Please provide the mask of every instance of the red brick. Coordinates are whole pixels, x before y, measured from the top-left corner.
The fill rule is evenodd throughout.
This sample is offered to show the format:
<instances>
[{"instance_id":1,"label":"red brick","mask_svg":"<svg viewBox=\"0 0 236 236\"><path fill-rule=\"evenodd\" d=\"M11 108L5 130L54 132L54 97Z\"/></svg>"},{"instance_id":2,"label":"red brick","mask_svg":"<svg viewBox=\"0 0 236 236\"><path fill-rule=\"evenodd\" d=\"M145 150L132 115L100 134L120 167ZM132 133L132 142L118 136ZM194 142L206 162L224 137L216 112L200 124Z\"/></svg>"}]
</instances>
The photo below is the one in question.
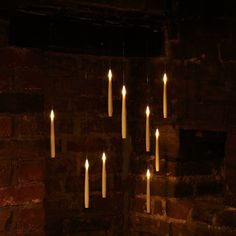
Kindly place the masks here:
<instances>
[{"instance_id":1,"label":"red brick","mask_svg":"<svg viewBox=\"0 0 236 236\"><path fill-rule=\"evenodd\" d=\"M178 129L170 125L159 125L155 126L158 127L160 135L160 151L162 156L166 156L173 157L175 158L179 156L179 133Z\"/></svg>"},{"instance_id":2,"label":"red brick","mask_svg":"<svg viewBox=\"0 0 236 236\"><path fill-rule=\"evenodd\" d=\"M156 196L166 196L167 192L167 180L166 178L162 176L157 176L159 177L152 175L150 181L150 189L151 195ZM136 176L134 180L135 188L135 193L138 194L146 194L146 176L144 175L140 176Z\"/></svg>"},{"instance_id":3,"label":"red brick","mask_svg":"<svg viewBox=\"0 0 236 236\"><path fill-rule=\"evenodd\" d=\"M209 200L204 202L196 204L195 204L191 212L191 216L194 221L197 221L205 223L212 225L214 219L216 214L220 212L224 209L224 206L216 202Z\"/></svg>"},{"instance_id":4,"label":"red brick","mask_svg":"<svg viewBox=\"0 0 236 236\"><path fill-rule=\"evenodd\" d=\"M83 178L80 174L80 176L69 176L66 178L65 185L65 191L69 193L74 193L78 192L82 193L83 191L83 190L82 186L84 186L84 176ZM90 184L89 182L90 191L92 191L91 186L91 175L90 178ZM53 181L51 184L53 185Z\"/></svg>"},{"instance_id":5,"label":"red brick","mask_svg":"<svg viewBox=\"0 0 236 236\"><path fill-rule=\"evenodd\" d=\"M39 202L43 202L42 201L44 197L44 185L42 184L36 184L29 186L15 187L5 188L0 190L0 206L16 205L27 204Z\"/></svg>"},{"instance_id":6,"label":"red brick","mask_svg":"<svg viewBox=\"0 0 236 236\"><path fill-rule=\"evenodd\" d=\"M0 69L0 91L6 91L10 89L11 87L11 82L13 75L13 73L11 69L7 67L1 66Z\"/></svg>"},{"instance_id":7,"label":"red brick","mask_svg":"<svg viewBox=\"0 0 236 236\"><path fill-rule=\"evenodd\" d=\"M12 216L12 210L7 208L0 208L0 232L4 231L6 227L7 223ZM10 227L9 225L8 227Z\"/></svg>"},{"instance_id":8,"label":"red brick","mask_svg":"<svg viewBox=\"0 0 236 236\"><path fill-rule=\"evenodd\" d=\"M12 178L13 166L13 162L10 160L3 160L1 161L0 162L0 187L6 187L11 185Z\"/></svg>"},{"instance_id":9,"label":"red brick","mask_svg":"<svg viewBox=\"0 0 236 236\"><path fill-rule=\"evenodd\" d=\"M10 159L19 159L17 158L31 160L35 158L41 158L47 156L47 152L46 146L47 148L47 142L44 140L2 140L0 142L0 159L5 159L6 157Z\"/></svg>"},{"instance_id":10,"label":"red brick","mask_svg":"<svg viewBox=\"0 0 236 236\"><path fill-rule=\"evenodd\" d=\"M74 100L72 105L74 110L77 111L91 111L107 112L107 99L99 97L100 98L88 97L81 97L79 98ZM58 105L60 108L59 104Z\"/></svg>"},{"instance_id":11,"label":"red brick","mask_svg":"<svg viewBox=\"0 0 236 236\"><path fill-rule=\"evenodd\" d=\"M38 92L46 88L50 85L50 83L49 79L44 76L42 69L37 66L33 66L31 67L21 67L17 69L16 68L15 77L15 87L19 92L20 90L25 91Z\"/></svg>"},{"instance_id":12,"label":"red brick","mask_svg":"<svg viewBox=\"0 0 236 236\"><path fill-rule=\"evenodd\" d=\"M234 228L236 225L236 208L232 208L227 210L227 209L222 212L221 212L216 216L216 220L215 222L217 226L222 226Z\"/></svg>"},{"instance_id":13,"label":"red brick","mask_svg":"<svg viewBox=\"0 0 236 236\"><path fill-rule=\"evenodd\" d=\"M72 211L79 210L80 210L80 212L84 205L84 195L80 193L78 194L72 193L74 194L68 195L64 195L60 193L58 194L55 192L49 193L51 192L47 192L47 194L50 194L49 197L45 198L45 207L46 211L54 214L55 211L57 216L58 211L72 210Z\"/></svg>"},{"instance_id":14,"label":"red brick","mask_svg":"<svg viewBox=\"0 0 236 236\"><path fill-rule=\"evenodd\" d=\"M75 96L96 97L106 96L107 92L107 88L105 91L106 86L103 86L101 78L95 77L85 79L84 77L80 78L79 79L77 75L69 78L67 77L61 77L57 78L56 83L57 83L56 88L53 82L51 84L53 90L54 88L54 94L55 92L60 94L63 89L63 93L68 93L76 95ZM77 88L76 90L75 92L75 88Z\"/></svg>"},{"instance_id":15,"label":"red brick","mask_svg":"<svg viewBox=\"0 0 236 236\"><path fill-rule=\"evenodd\" d=\"M155 199L154 204L154 214L165 215L166 213L166 200L162 199Z\"/></svg>"},{"instance_id":16,"label":"red brick","mask_svg":"<svg viewBox=\"0 0 236 236\"><path fill-rule=\"evenodd\" d=\"M49 52L44 55L44 69L43 67L46 76L58 77L62 77L67 76L65 77L70 77L76 74L76 57L73 57L73 56L60 53Z\"/></svg>"},{"instance_id":17,"label":"red brick","mask_svg":"<svg viewBox=\"0 0 236 236\"><path fill-rule=\"evenodd\" d=\"M0 119L0 136L1 138L10 137L12 135L13 127L13 119L11 117L7 116L1 116Z\"/></svg>"},{"instance_id":18,"label":"red brick","mask_svg":"<svg viewBox=\"0 0 236 236\"><path fill-rule=\"evenodd\" d=\"M88 130L88 132L97 132L106 133L106 134L110 133L114 134L115 133L119 135L120 134L121 126L120 116L117 120L117 117L112 117L112 119L111 119L107 117L97 117L97 115L95 114L88 114L87 124Z\"/></svg>"},{"instance_id":19,"label":"red brick","mask_svg":"<svg viewBox=\"0 0 236 236\"><path fill-rule=\"evenodd\" d=\"M181 219L186 220L190 211L191 207L192 209L192 204L190 202L186 201L179 200L175 199L171 200L167 200L167 207L166 205L167 214L169 217L177 219Z\"/></svg>"},{"instance_id":20,"label":"red brick","mask_svg":"<svg viewBox=\"0 0 236 236\"><path fill-rule=\"evenodd\" d=\"M209 119L211 120L213 124L222 124L224 119L225 113L225 104L221 101L222 102L213 103L210 101L205 101L207 100L199 102L192 101L190 104L188 111L188 118L194 120L204 120ZM218 114L217 116L214 114Z\"/></svg>"},{"instance_id":21,"label":"red brick","mask_svg":"<svg viewBox=\"0 0 236 236\"><path fill-rule=\"evenodd\" d=\"M166 221L159 219L154 219L150 217L140 216L135 214L131 214L130 219L131 227L136 231L155 234L158 232L159 235L168 235L170 231L170 223L167 223Z\"/></svg>"},{"instance_id":22,"label":"red brick","mask_svg":"<svg viewBox=\"0 0 236 236\"><path fill-rule=\"evenodd\" d=\"M29 137L33 137L40 136L44 135L46 130L45 131L44 119L43 115L19 115L21 116L17 116L15 120L16 122L15 132L16 136ZM49 131L49 126L48 128L48 133Z\"/></svg>"},{"instance_id":23,"label":"red brick","mask_svg":"<svg viewBox=\"0 0 236 236\"><path fill-rule=\"evenodd\" d=\"M168 183L166 192L166 196L173 197L183 197L192 196L193 194L193 184L190 180L189 178L186 182L186 180L181 178L170 177L168 180Z\"/></svg>"},{"instance_id":24,"label":"red brick","mask_svg":"<svg viewBox=\"0 0 236 236\"><path fill-rule=\"evenodd\" d=\"M44 179L45 166L43 161L24 161L20 162L18 177L19 181L20 182L24 182L39 181L43 181Z\"/></svg>"},{"instance_id":25,"label":"red brick","mask_svg":"<svg viewBox=\"0 0 236 236\"><path fill-rule=\"evenodd\" d=\"M132 198L131 205L131 211L139 212L142 213L146 212L146 198L141 198L137 196L133 199Z\"/></svg>"},{"instance_id":26,"label":"red brick","mask_svg":"<svg viewBox=\"0 0 236 236\"><path fill-rule=\"evenodd\" d=\"M17 224L17 230L19 231L28 232L26 233L37 231L44 228L44 211L43 207L39 207L41 208L29 208L21 209L19 213L19 220Z\"/></svg>"},{"instance_id":27,"label":"red brick","mask_svg":"<svg viewBox=\"0 0 236 236\"><path fill-rule=\"evenodd\" d=\"M172 236L181 236L179 235L186 236L192 236L192 234L189 230L186 224L176 223L173 222L171 225L172 232Z\"/></svg>"},{"instance_id":28,"label":"red brick","mask_svg":"<svg viewBox=\"0 0 236 236\"><path fill-rule=\"evenodd\" d=\"M151 194L155 196L155 195L159 196L180 197L192 196L193 194L193 184L190 179L187 180L183 178L168 177L158 176L151 176L151 182L150 180L151 188ZM144 175L141 177L136 177L135 182L135 193L137 194L141 193L145 194L146 192L146 178Z\"/></svg>"},{"instance_id":29,"label":"red brick","mask_svg":"<svg viewBox=\"0 0 236 236\"><path fill-rule=\"evenodd\" d=\"M6 47L0 49L0 64L5 66L14 67L26 65L27 66L32 66L39 63L42 63L42 51L35 49L30 49L15 47Z\"/></svg>"},{"instance_id":30,"label":"red brick","mask_svg":"<svg viewBox=\"0 0 236 236\"><path fill-rule=\"evenodd\" d=\"M39 230L31 232L27 233L29 232L23 232L25 233L21 236L32 236L32 232L33 234L33 236L45 236L45 232L43 228L42 230Z\"/></svg>"},{"instance_id":31,"label":"red brick","mask_svg":"<svg viewBox=\"0 0 236 236\"><path fill-rule=\"evenodd\" d=\"M15 93L0 93L0 112L9 113L15 113L15 114L27 112L42 112L44 107L44 103L43 96L41 95L35 94Z\"/></svg>"},{"instance_id":32,"label":"red brick","mask_svg":"<svg viewBox=\"0 0 236 236\"><path fill-rule=\"evenodd\" d=\"M107 193L107 197L108 198L104 199L101 197L101 193L97 192L93 194L91 192L90 199L91 199L90 204L90 208L91 212L102 212L102 214L106 215L110 215L112 211L114 215L115 212L119 212L123 205L123 199L122 197L123 195L119 193L115 193L111 194L112 193L108 191ZM116 204L113 203L116 202Z\"/></svg>"},{"instance_id":33,"label":"red brick","mask_svg":"<svg viewBox=\"0 0 236 236\"><path fill-rule=\"evenodd\" d=\"M87 150L90 152L95 152L99 151L102 152L105 147L106 149L107 145L107 140L104 138L98 138L89 136L88 138L78 138L78 140L73 141L69 141L68 144L67 149L68 147L68 151L77 152L85 151Z\"/></svg>"}]
</instances>

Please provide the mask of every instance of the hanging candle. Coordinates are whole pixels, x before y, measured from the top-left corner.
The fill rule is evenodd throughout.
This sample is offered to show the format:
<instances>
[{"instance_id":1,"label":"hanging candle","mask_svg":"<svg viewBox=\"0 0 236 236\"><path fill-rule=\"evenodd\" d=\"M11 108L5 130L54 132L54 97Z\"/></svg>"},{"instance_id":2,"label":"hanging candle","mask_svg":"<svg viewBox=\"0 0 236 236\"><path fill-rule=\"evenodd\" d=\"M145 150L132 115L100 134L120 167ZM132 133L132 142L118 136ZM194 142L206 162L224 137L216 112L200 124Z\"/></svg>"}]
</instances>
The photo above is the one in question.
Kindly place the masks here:
<instances>
[{"instance_id":1,"label":"hanging candle","mask_svg":"<svg viewBox=\"0 0 236 236\"><path fill-rule=\"evenodd\" d=\"M103 151L102 160L102 198L106 198L106 156L104 152Z\"/></svg>"},{"instance_id":2,"label":"hanging candle","mask_svg":"<svg viewBox=\"0 0 236 236\"><path fill-rule=\"evenodd\" d=\"M150 150L150 124L149 120L150 110L148 105L146 108L146 152L149 152Z\"/></svg>"},{"instance_id":3,"label":"hanging candle","mask_svg":"<svg viewBox=\"0 0 236 236\"><path fill-rule=\"evenodd\" d=\"M89 163L87 159L86 158L85 167L85 178L84 193L84 204L85 208L89 208Z\"/></svg>"},{"instance_id":4,"label":"hanging candle","mask_svg":"<svg viewBox=\"0 0 236 236\"><path fill-rule=\"evenodd\" d=\"M163 117L166 118L167 118L167 77L166 73L164 73L163 80Z\"/></svg>"},{"instance_id":5,"label":"hanging candle","mask_svg":"<svg viewBox=\"0 0 236 236\"><path fill-rule=\"evenodd\" d=\"M112 74L111 69L109 69L108 76L108 116L111 117L112 117L113 112L113 108L112 93Z\"/></svg>"},{"instance_id":6,"label":"hanging candle","mask_svg":"<svg viewBox=\"0 0 236 236\"><path fill-rule=\"evenodd\" d=\"M51 122L50 129L50 146L51 158L55 158L55 135L54 120L54 112L55 111L51 110L50 117Z\"/></svg>"},{"instance_id":7,"label":"hanging candle","mask_svg":"<svg viewBox=\"0 0 236 236\"><path fill-rule=\"evenodd\" d=\"M124 85L123 84L122 93L122 112L121 116L122 116L121 118L122 122L121 126L122 124L122 139L126 139L126 89Z\"/></svg>"},{"instance_id":8,"label":"hanging candle","mask_svg":"<svg viewBox=\"0 0 236 236\"><path fill-rule=\"evenodd\" d=\"M147 213L150 213L150 172L148 168L147 171L146 176L147 180L146 193L146 207Z\"/></svg>"},{"instance_id":9,"label":"hanging candle","mask_svg":"<svg viewBox=\"0 0 236 236\"><path fill-rule=\"evenodd\" d=\"M156 130L156 134L155 132L156 140L155 155L155 168L158 173L159 169L159 132L157 128Z\"/></svg>"}]
</instances>

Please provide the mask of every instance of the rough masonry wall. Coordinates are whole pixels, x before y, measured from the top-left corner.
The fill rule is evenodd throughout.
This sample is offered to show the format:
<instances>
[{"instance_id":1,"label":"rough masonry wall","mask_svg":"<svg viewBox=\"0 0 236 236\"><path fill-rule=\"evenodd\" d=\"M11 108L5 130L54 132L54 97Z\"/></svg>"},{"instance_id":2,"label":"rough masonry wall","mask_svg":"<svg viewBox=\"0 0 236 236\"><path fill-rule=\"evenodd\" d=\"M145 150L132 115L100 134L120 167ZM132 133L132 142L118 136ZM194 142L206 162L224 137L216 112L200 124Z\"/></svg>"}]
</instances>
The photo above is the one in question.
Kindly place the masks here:
<instances>
[{"instance_id":1,"label":"rough masonry wall","mask_svg":"<svg viewBox=\"0 0 236 236\"><path fill-rule=\"evenodd\" d=\"M150 154L145 154L145 108L146 102L145 97L138 100L136 106L141 108L136 114L136 127L132 137L134 142L133 153L133 161L132 178L134 182L133 188L130 192L130 211L131 235L186 235L235 235L236 216L235 205L235 168L234 164L235 136L235 117L234 106L236 98L234 93L235 87L235 44L235 22L226 17L217 18L206 16L197 16L186 11L183 16L175 18L168 26L168 38L166 42L166 57L157 59L153 63L151 94L151 101L152 137L153 146ZM169 113L170 117L166 121L162 119L162 74L166 67L169 81L168 85ZM154 134L157 126L160 130L160 140L161 170L159 174L155 173L153 159L155 138ZM145 175L147 166L151 167L152 172L151 195L151 214L146 214L146 179ZM137 94L141 89L141 85L136 87ZM133 70L139 74L137 65Z\"/></svg>"},{"instance_id":2,"label":"rough masonry wall","mask_svg":"<svg viewBox=\"0 0 236 236\"><path fill-rule=\"evenodd\" d=\"M127 165L123 163L123 155L128 145L122 144L120 130L120 102L122 83L122 73L123 61L119 59L112 60L114 97L114 117L111 119L107 117L107 75L109 62L108 58L51 52L38 49L33 49L10 47L7 39L8 25L3 22L2 46L0 55L1 67L0 93L1 131L1 140L0 151L1 157L0 220L1 224L0 233L6 235L90 235L120 235L123 229L124 215L123 216L124 187L122 182L127 176ZM84 166L86 155L90 163L90 209L84 209ZM56 158L51 160L49 140L50 124L49 115L52 107L55 113ZM101 191L101 160L103 150L107 155L107 198L102 200Z\"/></svg>"},{"instance_id":3,"label":"rough masonry wall","mask_svg":"<svg viewBox=\"0 0 236 236\"><path fill-rule=\"evenodd\" d=\"M8 26L6 22L1 22L0 33L0 154L0 233L4 235L88 235L120 235L124 232L139 236L164 235L176 236L185 235L235 235L235 196L236 192L235 177L235 94L235 22L227 17L214 18L184 17L176 18L171 15L175 21L167 21L166 56L148 61L150 81L146 84L147 66L147 59L125 60L125 76L127 85L128 139L123 143L120 137L120 96L122 81L123 60L118 58L110 58L114 75L114 118L108 119L106 114L107 74L109 58L52 52L36 49L9 47L8 40ZM154 153L153 141L155 128L160 127L161 173L155 174L153 170L153 157L145 153L144 133L145 109L148 100L151 107L151 116L152 138L151 154ZM182 155L183 145L181 136L185 131L203 150L199 159ZM52 160L49 156L49 112L53 105L55 111L57 158ZM91 208L87 210L83 207L84 162L87 154L90 164ZM103 150L107 151L108 163L108 197L105 201L101 197L101 155ZM166 121L162 120L162 76L166 68L168 76L168 101L170 118ZM148 165L152 169L152 185L151 214L145 213L145 173ZM218 141L220 146L226 147L224 154L215 160L214 146ZM213 140L213 148L206 148L209 143L204 140ZM136 8L143 8L145 4L131 3ZM194 147L186 153L194 153ZM227 135L226 144L223 135ZM156 3L149 1L151 5ZM188 140L190 145L194 143Z\"/></svg>"},{"instance_id":4,"label":"rough masonry wall","mask_svg":"<svg viewBox=\"0 0 236 236\"><path fill-rule=\"evenodd\" d=\"M0 46L1 44L0 88L1 92L0 97L1 102L0 117L0 170L0 235L44 235L45 213L43 203L45 192L45 186L44 182L45 174L45 158L47 155L47 140L45 137L44 112L44 99L42 94L35 87L31 86L34 82L28 72L35 70L37 75L38 70L32 59L32 54L28 55L26 50L22 49L18 49L8 48L8 26L5 22L1 22L1 29Z\"/></svg>"}]
</instances>

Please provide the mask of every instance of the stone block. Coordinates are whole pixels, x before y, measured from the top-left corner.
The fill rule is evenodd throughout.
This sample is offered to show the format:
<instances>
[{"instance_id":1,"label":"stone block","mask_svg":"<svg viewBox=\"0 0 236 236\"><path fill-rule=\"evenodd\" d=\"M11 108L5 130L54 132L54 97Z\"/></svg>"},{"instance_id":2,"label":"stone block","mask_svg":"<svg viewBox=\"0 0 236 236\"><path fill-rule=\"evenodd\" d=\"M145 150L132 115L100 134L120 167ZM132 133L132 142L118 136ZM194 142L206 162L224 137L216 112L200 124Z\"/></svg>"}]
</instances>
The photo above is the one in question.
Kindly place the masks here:
<instances>
[{"instance_id":1,"label":"stone block","mask_svg":"<svg viewBox=\"0 0 236 236\"><path fill-rule=\"evenodd\" d=\"M11 226L13 213L11 209L7 208L1 208L0 215L0 232L4 231L8 229L11 229L12 225Z\"/></svg>"},{"instance_id":2,"label":"stone block","mask_svg":"<svg viewBox=\"0 0 236 236\"><path fill-rule=\"evenodd\" d=\"M166 215L166 200L163 198L159 199L154 199L154 214L158 214L164 216Z\"/></svg>"},{"instance_id":3,"label":"stone block","mask_svg":"<svg viewBox=\"0 0 236 236\"><path fill-rule=\"evenodd\" d=\"M16 117L15 118L15 135L18 137L42 137L47 132L49 133L50 128L46 129L45 124L43 123L45 123L43 115L35 115L23 114L25 115L20 115Z\"/></svg>"},{"instance_id":4,"label":"stone block","mask_svg":"<svg viewBox=\"0 0 236 236\"><path fill-rule=\"evenodd\" d=\"M0 96L0 112L3 113L11 113L15 114L29 112L42 112L44 108L43 97L39 95L32 94L14 93L1 93Z\"/></svg>"},{"instance_id":5,"label":"stone block","mask_svg":"<svg viewBox=\"0 0 236 236\"><path fill-rule=\"evenodd\" d=\"M0 205L3 206L8 206L19 205L30 204L39 203L43 201L44 195L44 188L43 184L31 184L33 185L29 185L17 187L13 187L5 188L0 190Z\"/></svg>"},{"instance_id":6,"label":"stone block","mask_svg":"<svg viewBox=\"0 0 236 236\"><path fill-rule=\"evenodd\" d=\"M43 230L44 226L45 213L42 205L41 207L37 208L26 208L20 209L18 217L19 217L18 220L19 218L17 225L17 231L21 231L34 234L35 230L36 232L39 230Z\"/></svg>"},{"instance_id":7,"label":"stone block","mask_svg":"<svg viewBox=\"0 0 236 236\"><path fill-rule=\"evenodd\" d=\"M228 208L230 209L225 209L224 211L219 213L218 215L217 213L215 224L216 226L227 227L234 228L235 230L236 222L236 208Z\"/></svg>"},{"instance_id":8,"label":"stone block","mask_svg":"<svg viewBox=\"0 0 236 236\"><path fill-rule=\"evenodd\" d=\"M187 220L188 217L192 206L191 202L186 200L187 201L182 200L174 199L172 200L167 200L166 211L168 216L172 218L177 219Z\"/></svg>"},{"instance_id":9,"label":"stone block","mask_svg":"<svg viewBox=\"0 0 236 236\"><path fill-rule=\"evenodd\" d=\"M11 186L12 182L12 176L14 169L14 165L12 161L10 160L1 160L0 163L0 187L7 187Z\"/></svg>"},{"instance_id":10,"label":"stone block","mask_svg":"<svg viewBox=\"0 0 236 236\"><path fill-rule=\"evenodd\" d=\"M135 230L133 231L137 231L141 233L145 233L154 234L158 236L167 235L169 234L170 230L170 223L165 222L164 220L158 219L154 219L150 217L144 216L140 216L136 214L131 214L130 219L131 224L131 228Z\"/></svg>"},{"instance_id":11,"label":"stone block","mask_svg":"<svg viewBox=\"0 0 236 236\"><path fill-rule=\"evenodd\" d=\"M0 137L2 138L6 138L12 136L13 132L13 118L9 116L1 116L0 119Z\"/></svg>"},{"instance_id":12,"label":"stone block","mask_svg":"<svg viewBox=\"0 0 236 236\"><path fill-rule=\"evenodd\" d=\"M33 160L35 161L24 161L20 162L18 172L18 178L19 182L43 182L45 178L45 165L44 161L37 161Z\"/></svg>"}]
</instances>

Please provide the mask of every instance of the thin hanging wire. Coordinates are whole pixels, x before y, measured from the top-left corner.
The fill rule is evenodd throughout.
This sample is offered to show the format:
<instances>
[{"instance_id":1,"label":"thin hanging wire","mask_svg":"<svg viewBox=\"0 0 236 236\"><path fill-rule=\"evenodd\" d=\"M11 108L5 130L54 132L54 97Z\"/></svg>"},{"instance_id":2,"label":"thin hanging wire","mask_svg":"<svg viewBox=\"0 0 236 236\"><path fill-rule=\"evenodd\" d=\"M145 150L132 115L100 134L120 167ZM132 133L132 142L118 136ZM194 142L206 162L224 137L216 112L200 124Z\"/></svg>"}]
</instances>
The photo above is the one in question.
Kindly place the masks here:
<instances>
[{"instance_id":1,"label":"thin hanging wire","mask_svg":"<svg viewBox=\"0 0 236 236\"><path fill-rule=\"evenodd\" d=\"M85 126L84 130L85 134L85 154L87 160L87 152L88 138L88 123L87 112L85 109ZM87 71L85 71L85 75L83 76L85 76L85 80L87 80L88 74L87 76Z\"/></svg>"},{"instance_id":2,"label":"thin hanging wire","mask_svg":"<svg viewBox=\"0 0 236 236\"><path fill-rule=\"evenodd\" d=\"M122 68L123 66L122 71L123 74L122 75L123 83L124 86L125 82L125 71L124 73L125 65L125 43L123 39L123 49L122 53L123 61Z\"/></svg>"},{"instance_id":3,"label":"thin hanging wire","mask_svg":"<svg viewBox=\"0 0 236 236\"><path fill-rule=\"evenodd\" d=\"M146 63L146 87L147 85L146 89L147 87L146 92L146 99L148 105L150 101L150 82L149 63L150 63L149 60L149 48L148 39L146 39L145 43L145 47Z\"/></svg>"}]
</instances>

